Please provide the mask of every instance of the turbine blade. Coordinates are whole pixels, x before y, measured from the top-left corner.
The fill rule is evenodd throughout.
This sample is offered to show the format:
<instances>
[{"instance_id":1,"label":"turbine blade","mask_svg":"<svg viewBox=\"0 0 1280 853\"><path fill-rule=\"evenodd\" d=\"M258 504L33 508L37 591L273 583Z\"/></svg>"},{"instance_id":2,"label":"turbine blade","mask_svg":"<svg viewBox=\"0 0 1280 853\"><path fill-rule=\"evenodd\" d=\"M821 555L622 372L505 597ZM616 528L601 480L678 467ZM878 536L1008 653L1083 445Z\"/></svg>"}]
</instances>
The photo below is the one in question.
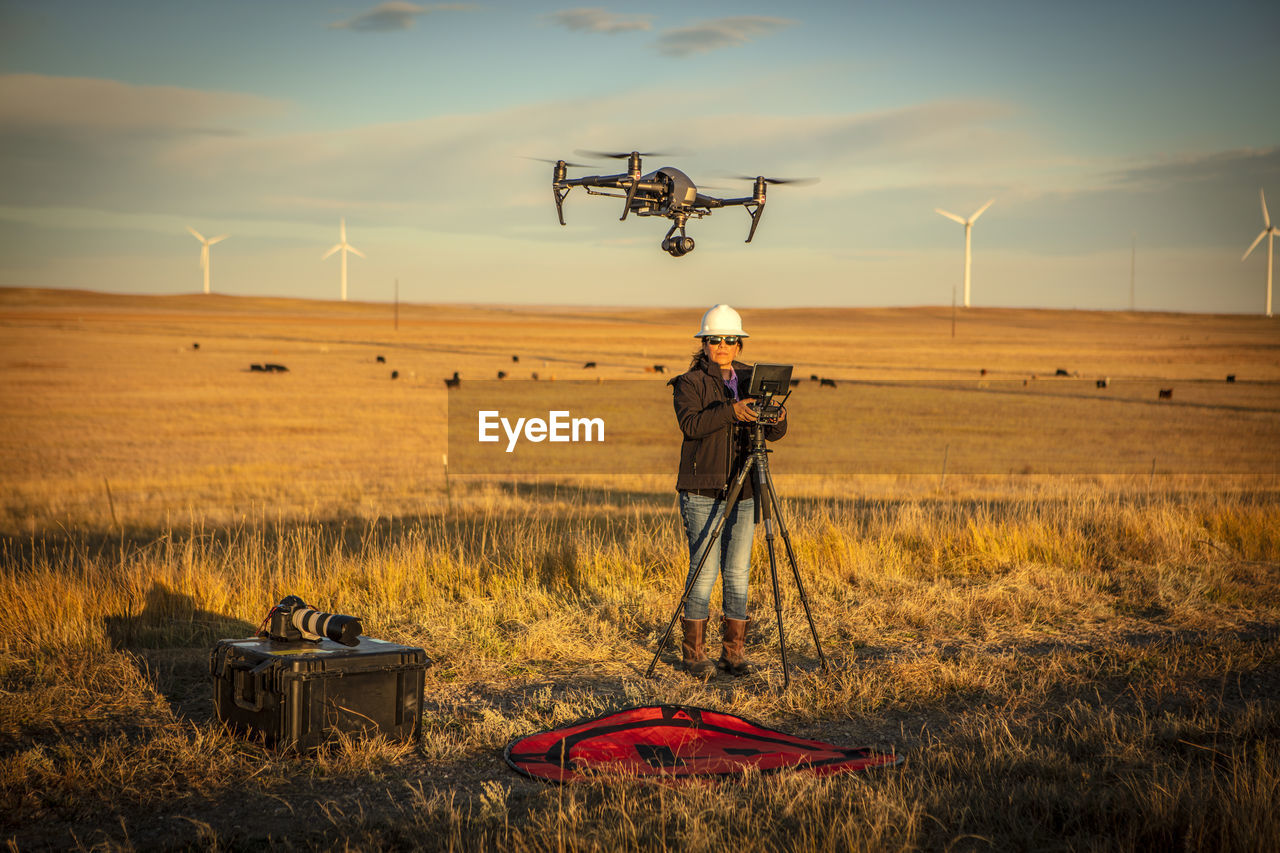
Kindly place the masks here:
<instances>
[{"instance_id":1,"label":"turbine blade","mask_svg":"<svg viewBox=\"0 0 1280 853\"><path fill-rule=\"evenodd\" d=\"M964 219L954 214L938 208L935 208L935 212L940 214L961 224L966 224Z\"/></svg>"},{"instance_id":2,"label":"turbine blade","mask_svg":"<svg viewBox=\"0 0 1280 853\"><path fill-rule=\"evenodd\" d=\"M353 253L362 258L366 257L364 253L352 246L346 245L347 250Z\"/></svg>"},{"instance_id":3,"label":"turbine blade","mask_svg":"<svg viewBox=\"0 0 1280 853\"><path fill-rule=\"evenodd\" d=\"M342 248L343 244L339 243L341 244L337 244L329 250L322 256L321 260L326 259Z\"/></svg>"},{"instance_id":4,"label":"turbine blade","mask_svg":"<svg viewBox=\"0 0 1280 853\"><path fill-rule=\"evenodd\" d=\"M1242 257L1242 261L1246 259L1252 251L1261 241L1269 233L1269 229L1264 229L1251 244Z\"/></svg>"},{"instance_id":5,"label":"turbine blade","mask_svg":"<svg viewBox=\"0 0 1280 853\"><path fill-rule=\"evenodd\" d=\"M194 236L201 241L204 242L205 238L197 231L193 228L187 225L187 230Z\"/></svg>"},{"instance_id":6,"label":"turbine blade","mask_svg":"<svg viewBox=\"0 0 1280 853\"><path fill-rule=\"evenodd\" d=\"M340 240L343 244L346 242L345 227L345 217L340 220Z\"/></svg>"},{"instance_id":7,"label":"turbine blade","mask_svg":"<svg viewBox=\"0 0 1280 853\"><path fill-rule=\"evenodd\" d=\"M1270 228L1271 225L1267 208L1265 201L1265 195L1262 189L1260 187L1260 194L1261 206L1264 219L1264 228Z\"/></svg>"},{"instance_id":8,"label":"turbine blade","mask_svg":"<svg viewBox=\"0 0 1280 853\"><path fill-rule=\"evenodd\" d=\"M210 245L214 244L226 239L229 235L225 234L210 239L206 242Z\"/></svg>"},{"instance_id":9,"label":"turbine blade","mask_svg":"<svg viewBox=\"0 0 1280 853\"><path fill-rule=\"evenodd\" d=\"M979 216L989 208L995 199L991 199L980 208L970 217L969 222L970 223L974 222Z\"/></svg>"}]
</instances>

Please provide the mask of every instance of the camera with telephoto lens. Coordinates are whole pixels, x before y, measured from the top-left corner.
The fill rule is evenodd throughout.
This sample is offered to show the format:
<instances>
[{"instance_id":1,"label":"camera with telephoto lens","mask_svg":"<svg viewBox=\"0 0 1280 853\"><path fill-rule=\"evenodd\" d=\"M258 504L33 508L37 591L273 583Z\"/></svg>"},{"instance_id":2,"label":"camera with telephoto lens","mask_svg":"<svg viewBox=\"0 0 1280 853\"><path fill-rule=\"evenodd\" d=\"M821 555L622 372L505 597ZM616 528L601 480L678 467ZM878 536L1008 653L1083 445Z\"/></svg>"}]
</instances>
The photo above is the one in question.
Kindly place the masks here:
<instances>
[{"instance_id":1,"label":"camera with telephoto lens","mask_svg":"<svg viewBox=\"0 0 1280 853\"><path fill-rule=\"evenodd\" d=\"M314 609L297 596L289 595L273 607L260 634L276 641L297 641L304 640L316 642L323 637L348 646L357 646L363 629L358 617L328 613Z\"/></svg>"},{"instance_id":2,"label":"camera with telephoto lens","mask_svg":"<svg viewBox=\"0 0 1280 853\"><path fill-rule=\"evenodd\" d=\"M756 413L758 423L766 425L776 424L781 418L785 401L790 394L790 379L793 365L758 363L753 366L746 396L756 400L748 406ZM776 395L783 395L781 400L774 402Z\"/></svg>"}]
</instances>

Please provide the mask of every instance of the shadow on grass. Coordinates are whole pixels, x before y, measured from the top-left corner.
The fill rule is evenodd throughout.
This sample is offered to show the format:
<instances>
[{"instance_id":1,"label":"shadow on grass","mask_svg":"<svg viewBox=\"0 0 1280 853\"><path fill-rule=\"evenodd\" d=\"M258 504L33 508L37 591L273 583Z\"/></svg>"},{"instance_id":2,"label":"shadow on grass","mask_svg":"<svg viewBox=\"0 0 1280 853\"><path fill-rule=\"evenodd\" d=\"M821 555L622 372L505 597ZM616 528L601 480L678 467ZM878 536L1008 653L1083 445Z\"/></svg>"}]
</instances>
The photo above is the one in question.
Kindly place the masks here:
<instances>
[{"instance_id":1,"label":"shadow on grass","mask_svg":"<svg viewBox=\"0 0 1280 853\"><path fill-rule=\"evenodd\" d=\"M491 511L464 508L456 511L373 519L345 518L262 521L246 520L233 524L179 528L155 526L130 527L124 530L50 530L34 536L0 535L0 560L16 575L36 566L51 566L71 572L99 571L103 565L124 564L136 557L162 549L177 553L194 541L204 553L226 554L249 539L273 544L301 531L313 536L324 552L344 558L362 555L370 545L393 545L426 531L447 544L463 560L485 562L493 555L495 529L501 532L504 519L519 521L524 513L517 511L495 516ZM538 516L538 526L567 543L585 536L601 546L625 544L632 531L630 524L618 522L618 510L640 510L654 516L669 517L673 538L681 538L674 491L647 491L558 484L504 482L496 484L498 491L531 503L567 503L569 508L554 517ZM938 517L963 517L980 514L993 523L1025 522L1029 512L1053 513L1071 502L1071 497L959 498L943 494L932 497L860 497L838 498L789 497L783 491L783 519L790 528L813 514L835 514L850 519L858 536L876 520L908 507ZM1115 495L1116 502L1135 507L1184 503L1215 497L1215 492ZM1280 491L1261 490L1236 493L1234 499L1245 505L1273 505L1280 500ZM145 639L133 639L125 644L146 643Z\"/></svg>"},{"instance_id":2,"label":"shadow on grass","mask_svg":"<svg viewBox=\"0 0 1280 853\"><path fill-rule=\"evenodd\" d=\"M505 520L519 521L524 513L514 511L499 515L486 510L461 509L437 513L368 519L347 517L277 521L248 519L232 524L179 527L151 525L112 530L50 529L35 535L0 534L0 561L16 574L37 566L50 566L73 573L127 563L140 555L163 551L180 554L192 542L203 552L222 556L248 541L262 540L271 543L290 539L297 531L312 534L325 552L344 558L361 555L372 545L393 545L425 530L438 537L468 561L489 557L494 543L493 531ZM675 520L675 493L599 489L549 484L500 483L496 487L505 494L535 503L568 501L572 506L559 518L540 517L538 522L554 535L588 533L603 544L616 544L627 536L626 525L617 523L617 510L640 508L655 513L669 512Z\"/></svg>"},{"instance_id":3,"label":"shadow on grass","mask_svg":"<svg viewBox=\"0 0 1280 853\"><path fill-rule=\"evenodd\" d=\"M106 617L104 621L108 639L113 647L119 649L141 649L191 647L210 647L217 639L250 636L255 633L257 626L231 616L198 608L191 596L172 591L162 583L155 582L148 592L142 609L136 613L125 613Z\"/></svg>"},{"instance_id":4,"label":"shadow on grass","mask_svg":"<svg viewBox=\"0 0 1280 853\"><path fill-rule=\"evenodd\" d=\"M162 583L155 582L147 593L143 607L139 612L107 616L103 622L111 648L126 652L139 673L168 704L175 714L198 722L212 717L208 670L209 650L218 639L253 636L258 626L234 617L198 608L191 596L172 591Z\"/></svg>"}]
</instances>

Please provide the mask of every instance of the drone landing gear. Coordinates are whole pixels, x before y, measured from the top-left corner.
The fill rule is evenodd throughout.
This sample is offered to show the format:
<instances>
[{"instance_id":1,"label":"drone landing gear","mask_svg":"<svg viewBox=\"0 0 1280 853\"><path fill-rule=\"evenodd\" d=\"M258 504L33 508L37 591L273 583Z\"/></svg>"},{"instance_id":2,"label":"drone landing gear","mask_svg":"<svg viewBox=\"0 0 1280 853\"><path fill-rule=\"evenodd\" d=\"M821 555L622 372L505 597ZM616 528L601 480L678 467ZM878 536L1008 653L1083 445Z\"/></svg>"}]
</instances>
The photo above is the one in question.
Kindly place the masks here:
<instances>
[{"instance_id":1,"label":"drone landing gear","mask_svg":"<svg viewBox=\"0 0 1280 853\"><path fill-rule=\"evenodd\" d=\"M748 236L745 242L751 243L759 223L766 201L767 185L771 180L759 175L754 181L753 200L743 205L751 217L751 224Z\"/></svg>"},{"instance_id":2,"label":"drone landing gear","mask_svg":"<svg viewBox=\"0 0 1280 853\"><path fill-rule=\"evenodd\" d=\"M678 220L671 228L661 243L661 248L674 257L681 257L693 251L695 244L694 239L685 235L685 220Z\"/></svg>"},{"instance_id":3,"label":"drone landing gear","mask_svg":"<svg viewBox=\"0 0 1280 853\"><path fill-rule=\"evenodd\" d=\"M751 224L748 236L744 242L751 243L759 223L764 207L763 197L759 202L749 203L743 205L747 210L751 217Z\"/></svg>"},{"instance_id":4,"label":"drone landing gear","mask_svg":"<svg viewBox=\"0 0 1280 853\"><path fill-rule=\"evenodd\" d=\"M559 221L562 226L566 224L563 215L562 204L571 187L562 187L558 184L554 184L553 189Z\"/></svg>"}]
</instances>

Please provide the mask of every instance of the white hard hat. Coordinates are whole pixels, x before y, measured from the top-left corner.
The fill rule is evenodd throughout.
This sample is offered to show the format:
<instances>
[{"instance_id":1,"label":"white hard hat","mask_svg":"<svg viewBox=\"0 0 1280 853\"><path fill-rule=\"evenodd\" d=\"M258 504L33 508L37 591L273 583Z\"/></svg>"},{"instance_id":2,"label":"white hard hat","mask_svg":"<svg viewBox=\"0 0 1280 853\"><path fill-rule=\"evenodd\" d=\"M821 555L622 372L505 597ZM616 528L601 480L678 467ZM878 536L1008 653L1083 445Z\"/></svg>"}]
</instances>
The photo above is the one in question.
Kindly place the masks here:
<instances>
[{"instance_id":1,"label":"white hard hat","mask_svg":"<svg viewBox=\"0 0 1280 853\"><path fill-rule=\"evenodd\" d=\"M725 304L718 304L709 309L702 318L701 329L694 337L699 338L711 335L718 336L735 336L744 338L749 336L742 328L741 318L737 311Z\"/></svg>"}]
</instances>

